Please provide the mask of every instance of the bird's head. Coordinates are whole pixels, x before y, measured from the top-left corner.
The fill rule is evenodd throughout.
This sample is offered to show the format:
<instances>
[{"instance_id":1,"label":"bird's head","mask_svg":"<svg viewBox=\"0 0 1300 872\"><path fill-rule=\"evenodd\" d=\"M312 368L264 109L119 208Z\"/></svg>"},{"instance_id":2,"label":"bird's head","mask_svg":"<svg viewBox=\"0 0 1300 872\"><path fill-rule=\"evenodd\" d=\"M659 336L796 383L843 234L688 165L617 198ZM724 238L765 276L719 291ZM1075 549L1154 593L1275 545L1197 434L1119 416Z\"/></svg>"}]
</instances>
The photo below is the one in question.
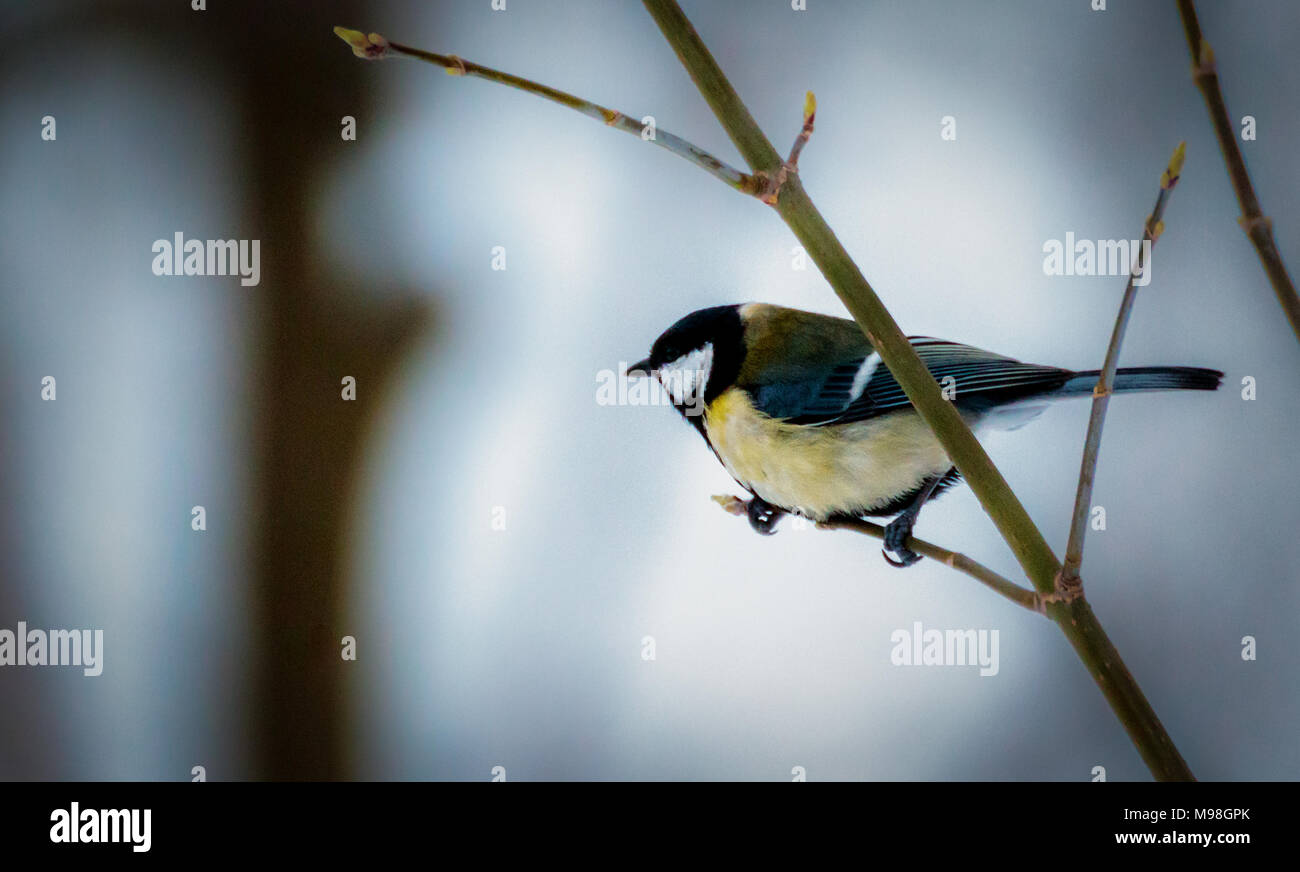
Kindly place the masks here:
<instances>
[{"instance_id":1,"label":"bird's head","mask_svg":"<svg viewBox=\"0 0 1300 872\"><path fill-rule=\"evenodd\" d=\"M629 377L655 374L680 412L688 418L702 414L704 407L734 383L744 358L744 328L739 305L727 305L698 310L684 317L670 327L654 342L649 357L628 367Z\"/></svg>"}]
</instances>

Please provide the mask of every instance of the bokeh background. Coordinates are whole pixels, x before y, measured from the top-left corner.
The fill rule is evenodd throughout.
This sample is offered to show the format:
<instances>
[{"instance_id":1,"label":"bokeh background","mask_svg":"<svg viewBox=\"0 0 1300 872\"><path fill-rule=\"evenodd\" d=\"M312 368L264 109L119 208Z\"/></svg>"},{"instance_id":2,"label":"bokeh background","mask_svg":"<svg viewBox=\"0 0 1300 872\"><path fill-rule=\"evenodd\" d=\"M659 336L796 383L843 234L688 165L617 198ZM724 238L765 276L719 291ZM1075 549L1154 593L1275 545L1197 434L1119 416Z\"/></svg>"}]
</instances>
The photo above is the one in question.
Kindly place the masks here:
<instances>
[{"instance_id":1,"label":"bokeh background","mask_svg":"<svg viewBox=\"0 0 1300 872\"><path fill-rule=\"evenodd\" d=\"M0 779L188 779L197 765L212 779L488 779L502 765L509 779L786 779L801 765L810 779L1038 779L1149 779L1149 773L1056 627L930 561L898 573L867 538L792 527L762 539L708 499L737 489L691 429L666 407L598 405L598 374L641 357L660 330L693 308L752 299L843 314L819 272L792 270L793 237L773 212L664 152L531 96L408 60L363 64L330 31L338 23L505 69L657 122L739 166L743 164L642 6L589 0L436 2L190 3L175 1L5 3L0 78L0 416L0 624L105 630L104 675L71 669L0 667ZM1295 423L1300 412L1300 353L1244 234L1172 2L930 2L811 2L803 13L773 2L687 2L684 8L769 137L784 151L797 132L804 91L818 94L817 130L800 163L805 186L905 331L954 338L1028 360L1076 368L1100 366L1123 279L1043 275L1046 239L1137 237L1172 147L1187 139L1188 159L1128 335L1122 363L1211 365L1228 373L1220 393L1123 396L1111 404L1095 497L1109 528L1089 534L1084 574L1094 607L1194 771L1202 779L1294 779L1300 774ZM1233 117L1255 116L1259 139L1241 145L1288 265L1300 269L1298 4L1245 0L1199 4ZM1089 406L1078 401L985 444L1058 553L1063 551ZM153 277L151 244L180 230L189 238L260 238L262 279ZM891 632L923 626L999 630L1000 672L891 666ZM964 487L926 508L917 532L1017 578L1015 560ZM190 530L191 506L206 507L208 530ZM340 659L342 636L356 636L358 661ZM342 377L358 378L357 402L340 399ZM41 141L42 116L56 116L57 141ZM45 375L57 377L58 400L39 399ZM340 138L342 116L357 118L357 141ZM1258 660L1241 659L1244 635L1258 639ZM940 139L944 115L956 117L957 141Z\"/></svg>"}]
</instances>

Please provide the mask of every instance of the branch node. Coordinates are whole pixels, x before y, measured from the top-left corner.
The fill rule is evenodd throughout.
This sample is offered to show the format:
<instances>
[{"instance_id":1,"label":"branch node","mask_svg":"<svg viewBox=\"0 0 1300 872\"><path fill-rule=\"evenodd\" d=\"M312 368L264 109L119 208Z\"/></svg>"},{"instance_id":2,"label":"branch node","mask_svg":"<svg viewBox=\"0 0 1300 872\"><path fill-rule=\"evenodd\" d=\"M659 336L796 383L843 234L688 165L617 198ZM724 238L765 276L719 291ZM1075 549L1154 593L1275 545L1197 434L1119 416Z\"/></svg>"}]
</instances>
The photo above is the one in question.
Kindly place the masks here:
<instances>
[{"instance_id":1,"label":"branch node","mask_svg":"<svg viewBox=\"0 0 1300 872\"><path fill-rule=\"evenodd\" d=\"M1256 229L1261 227L1271 234L1272 226L1271 219L1264 215L1246 216L1244 215L1238 218L1238 223L1248 235L1252 234Z\"/></svg>"},{"instance_id":2,"label":"branch node","mask_svg":"<svg viewBox=\"0 0 1300 872\"><path fill-rule=\"evenodd\" d=\"M1193 69L1193 75L1196 80L1216 75L1216 68L1215 55L1209 41L1202 37L1196 63Z\"/></svg>"},{"instance_id":3,"label":"branch node","mask_svg":"<svg viewBox=\"0 0 1300 872\"><path fill-rule=\"evenodd\" d=\"M773 207L777 206L780 192L790 172L794 168L787 162L782 164L774 175L769 175L765 172L761 171L755 175L760 175L766 180L763 188L759 194L759 198L765 203Z\"/></svg>"},{"instance_id":4,"label":"branch node","mask_svg":"<svg viewBox=\"0 0 1300 872\"><path fill-rule=\"evenodd\" d=\"M361 31L335 26L333 32L350 46L355 56L364 59L373 60L382 59L388 55L390 44L382 35L375 33L367 35Z\"/></svg>"},{"instance_id":5,"label":"branch node","mask_svg":"<svg viewBox=\"0 0 1300 872\"><path fill-rule=\"evenodd\" d=\"M1080 577L1066 564L1056 575L1054 579L1054 590L1051 594L1039 594L1039 601L1045 612L1046 606L1053 603L1069 604L1083 597L1083 585Z\"/></svg>"},{"instance_id":6,"label":"branch node","mask_svg":"<svg viewBox=\"0 0 1300 872\"><path fill-rule=\"evenodd\" d=\"M760 171L752 174L741 174L736 188L743 193L756 197L759 197L766 187L767 182L767 178L766 174Z\"/></svg>"},{"instance_id":7,"label":"branch node","mask_svg":"<svg viewBox=\"0 0 1300 872\"><path fill-rule=\"evenodd\" d=\"M468 75L468 70L464 61L458 56L453 54L448 57L452 64L446 68L447 74L455 76L464 76Z\"/></svg>"},{"instance_id":8,"label":"branch node","mask_svg":"<svg viewBox=\"0 0 1300 872\"><path fill-rule=\"evenodd\" d=\"M1182 140L1174 151L1167 167L1161 178L1161 188L1165 190L1171 189L1178 183L1185 160L1186 143Z\"/></svg>"},{"instance_id":9,"label":"branch node","mask_svg":"<svg viewBox=\"0 0 1300 872\"><path fill-rule=\"evenodd\" d=\"M1147 234L1151 239L1153 243L1157 241L1163 233L1165 228L1163 220L1158 220L1153 227L1148 228Z\"/></svg>"}]
</instances>

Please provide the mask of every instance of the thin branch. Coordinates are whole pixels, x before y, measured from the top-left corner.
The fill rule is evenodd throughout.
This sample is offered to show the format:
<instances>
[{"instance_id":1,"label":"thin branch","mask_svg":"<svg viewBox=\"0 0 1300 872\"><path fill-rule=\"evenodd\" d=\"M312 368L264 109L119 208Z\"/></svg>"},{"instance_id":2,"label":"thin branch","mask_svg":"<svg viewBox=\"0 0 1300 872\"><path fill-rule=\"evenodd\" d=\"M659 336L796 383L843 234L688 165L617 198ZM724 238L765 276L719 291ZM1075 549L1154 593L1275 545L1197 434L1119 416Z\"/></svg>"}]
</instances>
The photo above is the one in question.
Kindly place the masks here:
<instances>
[{"instance_id":1,"label":"thin branch","mask_svg":"<svg viewBox=\"0 0 1300 872\"><path fill-rule=\"evenodd\" d=\"M1238 221L1252 242L1268 278L1296 336L1300 340L1300 300L1293 282L1284 265L1273 236L1271 220L1264 216L1245 165L1219 83L1214 53L1208 41L1202 35L1193 0L1178 0L1178 6L1193 63L1193 78L1205 100L1242 214Z\"/></svg>"},{"instance_id":2,"label":"thin branch","mask_svg":"<svg viewBox=\"0 0 1300 872\"><path fill-rule=\"evenodd\" d=\"M786 162L787 166L793 170L797 170L797 163L802 150L814 131L816 111L816 99L812 91L808 91L805 96L804 117L804 124L792 147L790 155Z\"/></svg>"},{"instance_id":3,"label":"thin branch","mask_svg":"<svg viewBox=\"0 0 1300 872\"><path fill-rule=\"evenodd\" d=\"M1021 586L965 555L914 537L909 537L905 544L914 551L970 576L979 581L1001 596L1022 607L1046 616L1046 603L1038 592ZM851 530L883 541L885 530L884 526L862 519L818 523L818 528L832 530L840 529Z\"/></svg>"},{"instance_id":4,"label":"thin branch","mask_svg":"<svg viewBox=\"0 0 1300 872\"><path fill-rule=\"evenodd\" d=\"M1057 585L1059 593L1068 595L1082 585L1079 576L1105 417L1112 392L1121 348L1136 296L1135 275L1143 271L1148 246L1139 246L1135 267L1130 272L1097 385L1094 390L1090 418L1084 449L1066 553ZM1160 188L1155 205L1144 224L1142 241L1149 240L1152 249L1163 231L1163 215L1169 195L1179 180L1185 157L1185 142L1179 142L1161 178Z\"/></svg>"},{"instance_id":5,"label":"thin branch","mask_svg":"<svg viewBox=\"0 0 1300 872\"><path fill-rule=\"evenodd\" d=\"M1195 780L1191 772L1082 595L1064 599L1055 590L1055 577L1061 565L1017 498L951 403L943 399L939 386L804 191L797 173L790 173L776 207L844 304L968 483L1046 602L1047 614L1058 624L1111 706L1155 777L1160 780ZM642 0L717 117L755 174L774 172L783 164L675 0Z\"/></svg>"},{"instance_id":6,"label":"thin branch","mask_svg":"<svg viewBox=\"0 0 1300 872\"><path fill-rule=\"evenodd\" d=\"M1034 612L1045 615L1045 604L1038 593L1017 584L963 554L951 551L924 540L911 537L904 543L914 551L970 576L1013 603ZM820 530L851 530L883 541L885 527L862 519L845 519L832 522L822 522L815 524ZM746 501L733 495L716 495L711 498L730 514L747 516Z\"/></svg>"},{"instance_id":7,"label":"thin branch","mask_svg":"<svg viewBox=\"0 0 1300 872\"><path fill-rule=\"evenodd\" d=\"M790 174L796 172L799 156L814 131L816 103L814 92L808 91L805 98L803 127L795 140L788 158L772 176L770 182L759 198L769 205L774 206L778 205L780 192ZM755 173L760 176L766 173Z\"/></svg>"},{"instance_id":8,"label":"thin branch","mask_svg":"<svg viewBox=\"0 0 1300 872\"><path fill-rule=\"evenodd\" d=\"M454 55L441 55L392 42L377 33L367 34L341 27L335 27L333 32L350 45L357 57L369 60L380 60L397 55L421 60L443 68L450 75L477 77L528 92L560 104L612 127L654 144L695 164L738 191L758 198L767 187L768 181L739 171L700 148L661 128L651 128L622 113L548 86L462 59Z\"/></svg>"}]
</instances>

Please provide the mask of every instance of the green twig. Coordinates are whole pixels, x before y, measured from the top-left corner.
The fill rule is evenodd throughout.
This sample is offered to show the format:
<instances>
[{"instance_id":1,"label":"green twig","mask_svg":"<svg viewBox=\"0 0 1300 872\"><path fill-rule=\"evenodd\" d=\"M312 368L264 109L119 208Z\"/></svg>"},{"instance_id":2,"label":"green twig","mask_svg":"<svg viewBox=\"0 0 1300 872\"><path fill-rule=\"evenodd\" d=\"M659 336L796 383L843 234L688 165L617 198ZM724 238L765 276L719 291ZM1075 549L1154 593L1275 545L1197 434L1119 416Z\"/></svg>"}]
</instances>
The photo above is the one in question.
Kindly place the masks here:
<instances>
[{"instance_id":1,"label":"green twig","mask_svg":"<svg viewBox=\"0 0 1300 872\"><path fill-rule=\"evenodd\" d=\"M1193 63L1193 78L1204 98L1242 214L1238 221L1251 240L1268 278L1296 336L1300 340L1300 298L1282 260L1273 236L1271 220L1264 216L1242 156L1220 87L1213 49L1202 34L1193 0L1178 0L1178 6Z\"/></svg>"},{"instance_id":2,"label":"green twig","mask_svg":"<svg viewBox=\"0 0 1300 872\"><path fill-rule=\"evenodd\" d=\"M1135 273L1141 273L1145 265L1145 246L1139 246L1135 267L1130 272L1097 385L1094 391L1089 423L1082 459L1067 548L1057 589L1068 590L1081 584L1079 575L1104 422L1115 379L1120 351L1136 296ZM1185 141L1177 146L1161 179L1160 191L1152 211L1144 223L1142 240L1149 240L1152 249L1163 231L1163 213L1170 193L1178 182L1185 157Z\"/></svg>"}]
</instances>

